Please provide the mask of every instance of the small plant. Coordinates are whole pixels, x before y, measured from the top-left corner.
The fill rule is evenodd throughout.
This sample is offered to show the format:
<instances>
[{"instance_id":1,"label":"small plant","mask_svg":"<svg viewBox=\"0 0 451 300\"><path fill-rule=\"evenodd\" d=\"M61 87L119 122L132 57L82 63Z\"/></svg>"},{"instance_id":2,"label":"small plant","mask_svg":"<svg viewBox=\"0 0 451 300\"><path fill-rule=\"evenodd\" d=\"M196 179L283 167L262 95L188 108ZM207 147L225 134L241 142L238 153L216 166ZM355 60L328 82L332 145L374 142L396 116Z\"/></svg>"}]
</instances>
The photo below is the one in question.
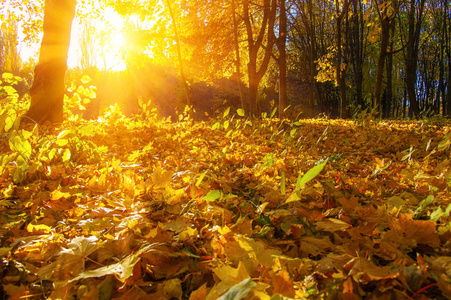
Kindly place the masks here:
<instances>
[{"instance_id":1,"label":"small plant","mask_svg":"<svg viewBox=\"0 0 451 300\"><path fill-rule=\"evenodd\" d=\"M68 94L64 94L64 112L66 120L76 121L81 118L82 112L86 110L86 105L96 98L96 87L92 85L88 85L92 79L87 75L83 75L81 79L81 84L77 86L74 80L66 88ZM71 96L67 95L71 93Z\"/></svg>"},{"instance_id":2,"label":"small plant","mask_svg":"<svg viewBox=\"0 0 451 300\"><path fill-rule=\"evenodd\" d=\"M28 171L29 162L32 152L32 147L29 140L37 131L30 132L25 130L19 130L20 118L26 110L28 105L27 101L21 101L16 89L12 87L22 81L22 78L9 73L3 73L0 82L0 101L1 105L0 112L0 136L4 137L8 142L10 149L13 153L0 155L0 173L8 172L13 178L14 182L18 183L22 181L24 173Z\"/></svg>"}]
</instances>

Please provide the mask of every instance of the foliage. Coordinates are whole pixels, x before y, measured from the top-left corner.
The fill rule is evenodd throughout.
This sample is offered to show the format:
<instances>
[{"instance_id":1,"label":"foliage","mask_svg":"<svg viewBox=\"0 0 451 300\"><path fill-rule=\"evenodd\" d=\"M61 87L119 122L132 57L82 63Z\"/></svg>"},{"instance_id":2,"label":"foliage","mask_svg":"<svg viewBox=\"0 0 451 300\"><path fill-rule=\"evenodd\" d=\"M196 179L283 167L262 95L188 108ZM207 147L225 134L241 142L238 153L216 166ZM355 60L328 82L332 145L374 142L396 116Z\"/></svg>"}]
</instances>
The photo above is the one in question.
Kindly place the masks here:
<instances>
[{"instance_id":1,"label":"foliage","mask_svg":"<svg viewBox=\"0 0 451 300\"><path fill-rule=\"evenodd\" d=\"M438 126L424 122L380 122L361 127L350 121L324 119L292 121L272 117L259 120L248 120L242 111L226 110L215 120L204 122L185 121L187 110L177 123L158 119L150 101L140 100L141 113L133 118L125 118L116 105L104 111L96 121L67 121L59 128L25 130L13 124L6 133L10 134L9 141L1 141L0 205L2 238L0 244L2 297L105 299L234 299L239 298L254 299L347 297L353 294L359 297L414 297L420 293L426 298L449 298L451 278L446 271L450 265L451 207L449 193L451 187L450 128L447 124Z\"/></svg>"},{"instance_id":2,"label":"foliage","mask_svg":"<svg viewBox=\"0 0 451 300\"><path fill-rule=\"evenodd\" d=\"M81 115L77 114L74 115L74 112L82 112L86 110L86 105L88 105L92 100L96 98L96 87L92 85L87 85L91 82L91 78L87 75L83 75L80 80L80 85L77 86L74 79L70 84L70 86L66 86L66 93L64 96L64 109L65 119L69 120L74 119L79 119ZM71 93L71 97L67 96Z\"/></svg>"}]
</instances>

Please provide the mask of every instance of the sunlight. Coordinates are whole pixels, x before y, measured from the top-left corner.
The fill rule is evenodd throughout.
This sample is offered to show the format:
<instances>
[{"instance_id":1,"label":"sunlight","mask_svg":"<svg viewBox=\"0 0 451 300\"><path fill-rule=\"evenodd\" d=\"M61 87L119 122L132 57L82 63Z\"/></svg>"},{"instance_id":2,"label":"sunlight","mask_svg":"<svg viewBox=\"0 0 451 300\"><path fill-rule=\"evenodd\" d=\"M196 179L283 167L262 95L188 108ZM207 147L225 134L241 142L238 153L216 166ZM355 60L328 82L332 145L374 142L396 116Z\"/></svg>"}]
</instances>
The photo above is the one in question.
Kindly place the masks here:
<instances>
[{"instance_id":1,"label":"sunlight","mask_svg":"<svg viewBox=\"0 0 451 300\"><path fill-rule=\"evenodd\" d=\"M111 39L111 45L117 48L120 48L124 46L124 36L122 32L117 32L119 33L114 34Z\"/></svg>"},{"instance_id":2,"label":"sunlight","mask_svg":"<svg viewBox=\"0 0 451 300\"><path fill-rule=\"evenodd\" d=\"M126 64L124 60L124 55L126 48L130 46L128 36L130 33L124 28L128 28L126 24L134 24L133 29L149 29L153 27L158 20L149 18L142 20L137 15L132 15L125 18L114 10L112 7L101 7L98 0L94 0L92 6L80 11L80 16L76 17L72 24L71 38L67 64L69 69L82 67L82 58L85 57L86 50L80 50L83 45L83 36L85 28L83 24L92 23L94 30L88 32L94 36L90 41L92 43L88 50L93 59L93 63L97 68L112 71L121 71L126 69ZM26 62L32 59L37 61L39 52L40 42L32 45L28 45L22 42L24 38L24 33L19 30L19 51L22 61ZM94 8L101 10L100 15L96 17L89 14L89 8ZM148 47L142 52L150 57L153 57L153 47Z\"/></svg>"}]
</instances>

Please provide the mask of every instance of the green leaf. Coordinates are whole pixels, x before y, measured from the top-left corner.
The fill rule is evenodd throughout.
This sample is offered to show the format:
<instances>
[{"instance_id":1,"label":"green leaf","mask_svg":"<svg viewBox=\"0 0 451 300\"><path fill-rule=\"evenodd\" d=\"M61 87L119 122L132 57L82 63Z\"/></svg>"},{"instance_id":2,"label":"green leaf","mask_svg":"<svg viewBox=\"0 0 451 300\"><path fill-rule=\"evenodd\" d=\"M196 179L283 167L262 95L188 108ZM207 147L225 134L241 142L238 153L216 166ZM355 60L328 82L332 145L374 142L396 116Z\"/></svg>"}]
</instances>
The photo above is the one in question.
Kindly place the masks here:
<instances>
[{"instance_id":1,"label":"green leaf","mask_svg":"<svg viewBox=\"0 0 451 300\"><path fill-rule=\"evenodd\" d=\"M431 213L430 220L435 222L436 221L442 217L447 217L450 215L451 209L451 204L449 204L444 212L441 207L439 207L434 211Z\"/></svg>"},{"instance_id":2,"label":"green leaf","mask_svg":"<svg viewBox=\"0 0 451 300\"><path fill-rule=\"evenodd\" d=\"M199 187L199 186L203 179L206 175L206 173L204 173L200 175L196 182L195 186L198 187Z\"/></svg>"},{"instance_id":3,"label":"green leaf","mask_svg":"<svg viewBox=\"0 0 451 300\"><path fill-rule=\"evenodd\" d=\"M325 161L317 165L306 172L302 178L299 174L299 176L296 185L296 190L298 190L302 187L308 182L315 178L323 169L327 163L328 161L328 159L325 160Z\"/></svg>"},{"instance_id":4,"label":"green leaf","mask_svg":"<svg viewBox=\"0 0 451 300\"><path fill-rule=\"evenodd\" d=\"M221 196L221 194L219 190L213 190L211 191L205 196L205 200L208 202L212 202L220 198Z\"/></svg>"},{"instance_id":5,"label":"green leaf","mask_svg":"<svg viewBox=\"0 0 451 300\"><path fill-rule=\"evenodd\" d=\"M271 114L270 118L273 118L277 111L277 108L278 107L274 108Z\"/></svg>"},{"instance_id":6,"label":"green leaf","mask_svg":"<svg viewBox=\"0 0 451 300\"><path fill-rule=\"evenodd\" d=\"M32 150L31 144L30 144L28 140L24 140L19 134L15 134L17 135L11 136L9 143L10 141L10 146L11 150L16 151L25 158L27 159L31 156Z\"/></svg>"},{"instance_id":7,"label":"green leaf","mask_svg":"<svg viewBox=\"0 0 451 300\"><path fill-rule=\"evenodd\" d=\"M245 115L245 110L241 108L237 109L237 114L242 117L246 116Z\"/></svg>"},{"instance_id":8,"label":"green leaf","mask_svg":"<svg viewBox=\"0 0 451 300\"><path fill-rule=\"evenodd\" d=\"M227 120L225 120L223 126L225 130L227 130L229 126L229 121Z\"/></svg>"},{"instance_id":9,"label":"green leaf","mask_svg":"<svg viewBox=\"0 0 451 300\"><path fill-rule=\"evenodd\" d=\"M230 109L230 107L229 107L224 111L223 118L225 118L229 115Z\"/></svg>"},{"instance_id":10,"label":"green leaf","mask_svg":"<svg viewBox=\"0 0 451 300\"><path fill-rule=\"evenodd\" d=\"M262 225L264 225L275 226L272 223L270 218L262 213L263 214L260 214L257 218L258 221L262 223Z\"/></svg>"},{"instance_id":11,"label":"green leaf","mask_svg":"<svg viewBox=\"0 0 451 300\"><path fill-rule=\"evenodd\" d=\"M283 171L281 172L281 176L280 191L283 196L284 195L286 194L286 176L285 171Z\"/></svg>"}]
</instances>

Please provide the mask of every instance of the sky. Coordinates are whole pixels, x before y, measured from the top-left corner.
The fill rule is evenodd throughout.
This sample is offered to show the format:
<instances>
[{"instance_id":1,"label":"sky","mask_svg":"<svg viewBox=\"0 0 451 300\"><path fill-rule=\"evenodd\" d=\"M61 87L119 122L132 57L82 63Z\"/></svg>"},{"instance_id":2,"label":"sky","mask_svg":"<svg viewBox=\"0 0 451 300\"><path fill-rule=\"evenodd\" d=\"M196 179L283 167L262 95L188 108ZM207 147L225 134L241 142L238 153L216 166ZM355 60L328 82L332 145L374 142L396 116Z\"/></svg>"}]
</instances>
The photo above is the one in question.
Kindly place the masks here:
<instances>
[{"instance_id":1,"label":"sky","mask_svg":"<svg viewBox=\"0 0 451 300\"><path fill-rule=\"evenodd\" d=\"M105 69L113 71L124 70L126 66L120 55L121 48L123 45L123 37L121 31L124 26L124 18L115 12L113 8L107 7L103 13L104 20L95 19L94 22L96 28L100 30L105 30L109 29L113 33L105 46L98 46L99 56L99 60L97 63L97 67L101 69ZM82 27L78 19L74 19L72 24L71 39L68 54L68 68L73 68L78 67L80 62L79 45L79 41L82 31ZM24 38L24 34L20 30L19 35L19 52L23 62L28 61L31 57L38 58L39 44L35 44L30 46L22 42Z\"/></svg>"}]
</instances>

